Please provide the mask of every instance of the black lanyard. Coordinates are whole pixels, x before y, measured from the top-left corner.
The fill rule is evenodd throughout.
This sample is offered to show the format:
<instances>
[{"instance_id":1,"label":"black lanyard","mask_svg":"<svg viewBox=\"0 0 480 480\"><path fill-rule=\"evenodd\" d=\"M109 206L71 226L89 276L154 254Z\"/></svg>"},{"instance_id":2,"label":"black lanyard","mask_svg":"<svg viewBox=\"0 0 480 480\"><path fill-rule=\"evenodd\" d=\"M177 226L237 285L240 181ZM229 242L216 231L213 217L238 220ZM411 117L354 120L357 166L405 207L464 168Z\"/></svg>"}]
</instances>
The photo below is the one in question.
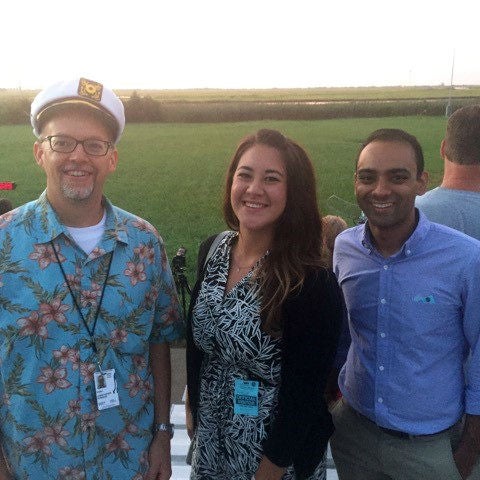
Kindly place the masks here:
<instances>
[{"instance_id":1,"label":"black lanyard","mask_svg":"<svg viewBox=\"0 0 480 480\"><path fill-rule=\"evenodd\" d=\"M97 356L98 361L98 352L94 337L95 330L99 314L103 299L106 286L108 282L110 270L114 254L114 251L111 252L106 275L103 285L100 299L95 315L92 329L90 329L80 308L77 302L77 300L73 292L62 265L60 261L59 257L54 244L52 239L50 243L53 249L56 259L76 308L87 331L90 337L91 341L91 346L93 351Z\"/></svg>"}]
</instances>

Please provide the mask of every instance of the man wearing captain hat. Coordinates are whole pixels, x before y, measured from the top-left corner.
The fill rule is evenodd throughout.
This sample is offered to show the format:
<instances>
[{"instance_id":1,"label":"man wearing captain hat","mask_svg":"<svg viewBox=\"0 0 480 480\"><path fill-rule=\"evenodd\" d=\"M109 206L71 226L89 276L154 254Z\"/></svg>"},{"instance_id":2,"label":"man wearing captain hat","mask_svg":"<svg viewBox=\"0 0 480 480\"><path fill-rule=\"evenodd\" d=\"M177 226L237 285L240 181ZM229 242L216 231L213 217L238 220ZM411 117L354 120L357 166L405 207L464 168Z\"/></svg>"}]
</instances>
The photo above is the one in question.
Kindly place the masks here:
<instances>
[{"instance_id":1,"label":"man wearing captain hat","mask_svg":"<svg viewBox=\"0 0 480 480\"><path fill-rule=\"evenodd\" d=\"M112 205L103 194L104 182L116 168L118 155L116 147L125 125L123 104L113 92L99 83L79 78L50 86L37 95L31 105L31 121L37 140L34 145L35 161L46 173L47 187L38 199L0 217L0 424L3 460L0 464L0 480L13 478L58 479L169 479L171 474L170 443L174 428L169 422L170 383L170 358L168 342L179 338L182 333L177 297L162 239L148 222Z\"/></svg>"}]
</instances>

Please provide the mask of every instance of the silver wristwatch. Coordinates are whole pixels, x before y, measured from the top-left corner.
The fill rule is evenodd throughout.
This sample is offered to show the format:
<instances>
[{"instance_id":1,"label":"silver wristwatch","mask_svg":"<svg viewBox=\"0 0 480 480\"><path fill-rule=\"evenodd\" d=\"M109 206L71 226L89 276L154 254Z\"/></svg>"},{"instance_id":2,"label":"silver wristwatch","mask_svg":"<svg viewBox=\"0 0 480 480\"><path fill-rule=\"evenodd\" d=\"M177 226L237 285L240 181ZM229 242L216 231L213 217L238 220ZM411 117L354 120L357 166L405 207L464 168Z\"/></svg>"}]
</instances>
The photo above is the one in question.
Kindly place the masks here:
<instances>
[{"instance_id":1,"label":"silver wristwatch","mask_svg":"<svg viewBox=\"0 0 480 480\"><path fill-rule=\"evenodd\" d=\"M173 438L174 432L174 424L168 423L155 423L153 429L153 433L160 432L167 432L170 434L170 438Z\"/></svg>"}]
</instances>

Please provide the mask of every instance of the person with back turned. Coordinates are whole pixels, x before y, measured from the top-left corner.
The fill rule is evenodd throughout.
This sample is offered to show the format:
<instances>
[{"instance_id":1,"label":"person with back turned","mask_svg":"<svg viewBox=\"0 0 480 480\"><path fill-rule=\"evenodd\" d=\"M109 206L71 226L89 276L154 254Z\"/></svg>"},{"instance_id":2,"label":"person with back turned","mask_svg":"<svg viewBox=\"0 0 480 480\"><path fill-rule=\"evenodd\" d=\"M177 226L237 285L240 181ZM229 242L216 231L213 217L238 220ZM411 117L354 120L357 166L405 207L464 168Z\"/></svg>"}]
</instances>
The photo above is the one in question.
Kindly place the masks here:
<instances>
[{"instance_id":1,"label":"person with back turned","mask_svg":"<svg viewBox=\"0 0 480 480\"><path fill-rule=\"evenodd\" d=\"M447 123L445 137L440 146L440 153L444 161L444 170L442 182L439 186L416 198L416 205L432 221L446 225L461 231L480 240L480 105L471 105L459 109L452 114Z\"/></svg>"}]
</instances>

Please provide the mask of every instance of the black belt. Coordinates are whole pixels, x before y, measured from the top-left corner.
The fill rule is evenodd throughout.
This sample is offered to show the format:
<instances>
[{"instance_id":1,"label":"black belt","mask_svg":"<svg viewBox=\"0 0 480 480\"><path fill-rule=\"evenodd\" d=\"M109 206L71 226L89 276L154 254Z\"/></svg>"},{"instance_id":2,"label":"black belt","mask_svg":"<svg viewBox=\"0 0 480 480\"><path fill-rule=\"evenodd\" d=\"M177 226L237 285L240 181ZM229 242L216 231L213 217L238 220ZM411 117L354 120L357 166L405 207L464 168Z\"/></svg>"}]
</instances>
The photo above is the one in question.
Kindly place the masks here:
<instances>
[{"instance_id":1,"label":"black belt","mask_svg":"<svg viewBox=\"0 0 480 480\"><path fill-rule=\"evenodd\" d=\"M415 435L409 434L405 432L387 428L376 425L382 432L387 434L388 435L399 438L404 439L420 436L427 436L425 435Z\"/></svg>"},{"instance_id":2,"label":"black belt","mask_svg":"<svg viewBox=\"0 0 480 480\"><path fill-rule=\"evenodd\" d=\"M357 411L349 405L344 401L344 403L357 415L363 419L374 425L381 431L386 434L397 438L404 439L408 439L420 437L427 437L440 434L448 430L453 427L449 427L438 432L430 434L411 434L401 431L380 426L373 421L369 418Z\"/></svg>"}]
</instances>

